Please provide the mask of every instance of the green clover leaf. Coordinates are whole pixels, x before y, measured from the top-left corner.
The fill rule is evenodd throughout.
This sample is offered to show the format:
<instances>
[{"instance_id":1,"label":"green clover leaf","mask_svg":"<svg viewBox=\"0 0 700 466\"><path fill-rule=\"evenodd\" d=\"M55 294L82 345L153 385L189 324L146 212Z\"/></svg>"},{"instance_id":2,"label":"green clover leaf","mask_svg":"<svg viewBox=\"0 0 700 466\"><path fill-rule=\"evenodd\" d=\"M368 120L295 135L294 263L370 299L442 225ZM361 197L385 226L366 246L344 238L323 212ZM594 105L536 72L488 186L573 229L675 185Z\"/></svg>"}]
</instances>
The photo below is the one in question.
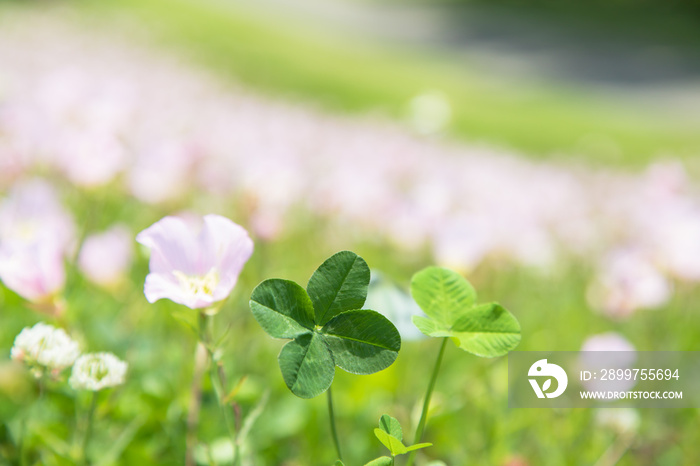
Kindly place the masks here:
<instances>
[{"instance_id":1,"label":"green clover leaf","mask_svg":"<svg viewBox=\"0 0 700 466\"><path fill-rule=\"evenodd\" d=\"M503 355L517 346L521 339L520 326L516 318L498 303L476 304L476 292L469 282L459 274L449 269L437 267L429 267L413 275L411 286L411 295L428 317L416 316L412 318L414 324L423 334L434 337L449 337L461 349L482 357L494 357Z\"/></svg>"},{"instance_id":2,"label":"green clover leaf","mask_svg":"<svg viewBox=\"0 0 700 466\"><path fill-rule=\"evenodd\" d=\"M312 398L326 391L333 381L336 365L345 371L355 374L371 374L387 368L396 360L401 344L400 336L394 325L382 315L374 311L360 309L365 303L370 276L370 271L365 261L356 254L349 251L342 251L327 259L313 274L305 290L295 282L278 279L265 280L254 289L250 301L250 307L255 318L264 330L273 337L293 340L282 348L278 360L285 384L294 394L302 398Z\"/></svg>"},{"instance_id":3,"label":"green clover leaf","mask_svg":"<svg viewBox=\"0 0 700 466\"><path fill-rule=\"evenodd\" d=\"M392 458L386 456L382 456L382 457L377 458L365 464L365 466L392 466L393 462Z\"/></svg>"},{"instance_id":4,"label":"green clover leaf","mask_svg":"<svg viewBox=\"0 0 700 466\"><path fill-rule=\"evenodd\" d=\"M403 432L401 427L399 421L391 416L385 414L380 417L379 423L379 428L388 434L394 437L400 441L403 441Z\"/></svg>"},{"instance_id":5,"label":"green clover leaf","mask_svg":"<svg viewBox=\"0 0 700 466\"><path fill-rule=\"evenodd\" d=\"M375 435L379 440L390 452L392 457L395 456L405 454L412 451L428 447L432 445L431 443L421 443L409 446L403 445L403 436L402 429L398 420L386 414L379 419L379 428L374 429Z\"/></svg>"}]
</instances>

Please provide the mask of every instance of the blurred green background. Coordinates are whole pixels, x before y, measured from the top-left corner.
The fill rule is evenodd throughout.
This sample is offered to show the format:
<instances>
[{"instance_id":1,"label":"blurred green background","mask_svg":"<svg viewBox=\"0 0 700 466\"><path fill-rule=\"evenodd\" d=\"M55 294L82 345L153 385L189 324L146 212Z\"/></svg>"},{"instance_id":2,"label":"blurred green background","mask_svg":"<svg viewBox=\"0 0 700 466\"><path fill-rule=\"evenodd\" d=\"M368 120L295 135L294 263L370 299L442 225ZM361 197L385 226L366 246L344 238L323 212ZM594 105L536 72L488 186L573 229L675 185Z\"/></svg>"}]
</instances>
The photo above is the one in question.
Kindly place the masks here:
<instances>
[{"instance_id":1,"label":"blurred green background","mask_svg":"<svg viewBox=\"0 0 700 466\"><path fill-rule=\"evenodd\" d=\"M73 27L129 36L267 97L341 114L385 116L408 126L410 100L426 92L437 92L450 104L452 116L436 138L503 147L524 157L564 164L636 172L660 157L679 159L695 175L700 147L700 18L697 4L677 2L444 2L363 1L353 2L194 0L86 0L71 2L0 2L0 15L11 22L38 15L63 16ZM129 383L101 398L93 448L95 459L121 441L120 456L106 459L105 464L182 464L186 414L195 338L179 320L193 318L185 308L163 301L149 306L141 289L148 268L147 253L139 251L127 285L114 294L98 289L70 267L66 295L70 325L91 348L111 350L130 362ZM248 376L236 398L244 413L252 410L268 387L273 393L245 446L248 465L331 465L334 459L324 397L308 401L295 398L284 385L275 359L283 343L269 339L252 317L246 303L254 286L267 277L281 277L305 283L316 266L339 248L352 249L405 289L412 274L433 261L428 251L409 254L381 238L350 236L342 239L327 219L300 212L279 237L270 242L255 237L256 250L218 319L220 333L231 327L224 345L226 372ZM599 423L593 410L508 410L507 405L507 359L483 360L449 345L425 436L434 446L422 452L419 465L439 460L448 465L593 465L618 445L623 434ZM578 350L589 335L616 330L641 350L697 351L700 319L694 304L700 295L695 285L679 282L669 303L657 310L639 312L625 320L614 320L592 311L585 297L593 266L565 256L547 271L490 260L467 274L484 301L499 300L521 321L523 338L518 350ZM394 366L373 376L353 376L337 370L334 388L339 429L349 465L361 464L385 452L371 433L382 413L391 413L412 433L439 341L406 341ZM618 464L625 465L700 465L700 434L696 409L658 410L639 410L640 422ZM146 205L107 186L89 192L59 180L60 195L78 219L94 232L121 221L137 232L166 215L211 201L206 195L159 206ZM68 438L75 408L72 392L58 386L34 415L37 427L31 440L34 464L71 464L52 452L52 437ZM7 360L0 367L0 453L9 464L17 457L10 430L38 395L30 379ZM17 332L43 318L10 290L0 287L0 346L7 355ZM226 436L211 388L206 380L200 439L208 444ZM247 227L251 224L245 198L213 200L219 212Z\"/></svg>"}]
</instances>

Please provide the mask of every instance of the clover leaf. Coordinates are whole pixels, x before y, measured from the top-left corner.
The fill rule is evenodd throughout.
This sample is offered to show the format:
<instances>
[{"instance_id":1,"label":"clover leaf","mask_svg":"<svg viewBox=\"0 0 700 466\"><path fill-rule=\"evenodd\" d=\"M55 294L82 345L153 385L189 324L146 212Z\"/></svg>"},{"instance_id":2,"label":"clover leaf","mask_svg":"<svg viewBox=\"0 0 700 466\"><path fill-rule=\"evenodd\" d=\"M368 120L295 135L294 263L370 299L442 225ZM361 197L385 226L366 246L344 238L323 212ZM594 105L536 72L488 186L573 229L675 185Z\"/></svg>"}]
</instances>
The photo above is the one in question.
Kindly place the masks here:
<instances>
[{"instance_id":1,"label":"clover leaf","mask_svg":"<svg viewBox=\"0 0 700 466\"><path fill-rule=\"evenodd\" d=\"M355 374L371 374L387 368L396 360L401 344L399 333L390 321L376 311L359 309L364 305L370 278L370 271L365 261L354 252L342 251L327 259L313 274L305 290L293 281L278 279L267 279L254 288L250 301L250 307L256 320L269 335L276 338L291 339L281 350L278 359L283 378L288 388L296 395L302 398L312 398L326 391L333 381L336 366Z\"/></svg>"},{"instance_id":2,"label":"clover leaf","mask_svg":"<svg viewBox=\"0 0 700 466\"><path fill-rule=\"evenodd\" d=\"M403 445L403 436L402 429L398 420L386 414L379 419L379 428L374 429L375 435L384 446L389 450L392 457L399 455L405 454L412 451L428 447L432 445L431 443L420 443L409 446ZM374 460L366 465L383 464L383 459L388 457L381 457Z\"/></svg>"},{"instance_id":3,"label":"clover leaf","mask_svg":"<svg viewBox=\"0 0 700 466\"><path fill-rule=\"evenodd\" d=\"M392 458L386 456L382 456L373 460L368 463L365 464L365 466L392 466L393 462Z\"/></svg>"},{"instance_id":4,"label":"clover leaf","mask_svg":"<svg viewBox=\"0 0 700 466\"><path fill-rule=\"evenodd\" d=\"M438 267L428 267L414 275L411 285L411 295L428 317L416 316L412 318L414 324L424 334L434 337L449 337L461 349L482 357L494 357L503 355L517 346L521 339L520 326L516 318L498 303L476 304L476 292L470 283L459 274L449 269Z\"/></svg>"}]
</instances>

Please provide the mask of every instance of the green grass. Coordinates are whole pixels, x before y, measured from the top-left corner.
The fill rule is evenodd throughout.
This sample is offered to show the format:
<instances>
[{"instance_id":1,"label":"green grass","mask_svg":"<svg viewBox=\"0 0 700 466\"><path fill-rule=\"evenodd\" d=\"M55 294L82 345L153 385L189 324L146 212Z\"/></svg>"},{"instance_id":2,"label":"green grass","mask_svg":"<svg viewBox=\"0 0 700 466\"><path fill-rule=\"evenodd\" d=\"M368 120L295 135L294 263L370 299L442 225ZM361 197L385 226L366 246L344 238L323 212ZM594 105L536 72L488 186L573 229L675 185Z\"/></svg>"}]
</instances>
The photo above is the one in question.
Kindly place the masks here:
<instances>
[{"instance_id":1,"label":"green grass","mask_svg":"<svg viewBox=\"0 0 700 466\"><path fill-rule=\"evenodd\" d=\"M231 78L276 96L307 101L334 110L353 112L377 111L402 119L410 98L425 90L438 89L449 97L454 113L449 132L454 136L471 141L484 141L524 152L535 157L573 158L610 164L641 165L661 154L688 157L700 151L700 132L688 121L679 116L653 112L571 88L520 82L507 77L487 76L477 70L453 63L443 57L379 45L355 38L332 36L310 27L276 21L221 2L178 0L113 0L79 4L94 24L102 24L114 15L141 20L161 43L169 45ZM610 142L620 150L609 151L610 144L587 144L583 141L596 139Z\"/></svg>"},{"instance_id":2,"label":"green grass","mask_svg":"<svg viewBox=\"0 0 700 466\"><path fill-rule=\"evenodd\" d=\"M409 56L314 41L311 36L264 28L235 15L176 1L145 0L108 7L149 17L164 39L183 44L205 62L270 91L298 97L310 96L331 107L359 111L379 106L398 115L405 99L431 79L466 100L473 95L472 112L497 100L525 121L527 102L493 92L479 98L475 90L487 87L476 79L460 80L457 69ZM100 457L133 422L138 428L116 464L182 464L186 413L195 337L178 319L192 319L191 312L166 300L150 306L143 295L143 282L148 269L146 254L140 253L125 288L111 294L92 286L71 267L65 296L68 301L67 325L91 351L112 351L131 363L127 385L101 396L92 454ZM236 400L247 414L267 388L272 391L270 401L250 436L249 459L260 465L331 465L334 458L323 397L308 401L295 398L284 385L275 359L283 343L267 337L250 313L247 302L253 287L267 277L281 277L304 282L321 261L336 250L340 239L318 219L299 216L278 241L267 243L260 241L235 290L217 318L220 332L231 327L223 347L223 362L233 381L243 374L248 376ZM483 359L471 356L449 345L434 397L435 406L425 438L436 446L425 450L426 458L442 460L451 465L504 465L514 458L523 458L533 465L593 465L615 440L615 434L595 424L593 410L507 410L507 358ZM562 264L553 274L540 274L510 266L482 266L469 276L484 301L498 300L516 315L523 328L522 350L577 350L588 335L612 330L620 332L640 350L697 350L700 314L693 310L699 297L696 287L678 285L674 299L661 310L639 312L622 322L610 321L589 309L584 294L591 275L587 266ZM336 375L339 432L351 466L384 453L371 432L380 415L387 412L398 418L410 433L415 426L415 416L439 343L433 340L405 343L394 366L373 376L354 376L339 370ZM33 382L7 360L10 346L22 327L47 318L30 310L18 296L0 285L0 346L3 352L0 382L0 464L18 459L13 437L38 394ZM620 466L700 464L700 438L696 409L640 409L641 425L634 444L621 460ZM566 112L566 132L544 131L530 134L534 153L563 144L588 127L605 128L607 122L629 137L628 147L642 147L645 140L678 148L683 141L693 142L689 134L643 132L643 116L619 120L614 112L598 120L602 108L571 97L552 97L532 115L529 129L557 120L557 111ZM201 204L193 199L161 210L141 204L110 186L88 194L63 182L60 195L85 227L95 231L120 220L137 232L166 214ZM373 237L362 241L346 238L341 245L362 254L373 270L381 270L405 285L414 272L431 262L427 254L406 254ZM43 427L61 441L71 442L75 413L73 393L57 384L32 416L36 429ZM200 440L210 443L226 434L211 388L205 380ZM50 465L73 464L53 454L43 431L27 439L33 462ZM513 145L530 135L526 130L501 132L484 117L480 138L487 138L487 129ZM245 200L232 198L219 205L234 219L247 227ZM629 151L629 160L643 160L644 152ZM84 11L116 12L95 4ZM506 118L492 109L492 119ZM294 60L294 50L307 52Z\"/></svg>"},{"instance_id":3,"label":"green grass","mask_svg":"<svg viewBox=\"0 0 700 466\"><path fill-rule=\"evenodd\" d=\"M193 319L194 312L165 300L149 306L143 295L143 281L148 269L147 256L141 252L125 287L117 293L108 293L91 285L71 266L66 294L69 305L66 321L73 334L82 336L87 349L113 351L131 363L126 386L102 394L94 438L94 458L100 457L132 422L139 426L117 464L183 464L185 421L195 337L179 320ZM256 249L232 295L216 319L220 335L229 328L222 350L223 361L232 383L244 374L248 377L236 399L245 414L251 410L265 390L272 390L270 401L251 433L248 458L261 465L332 465L334 458L324 397L300 401L284 386L277 364L277 355L284 342L269 338L251 316L247 301L254 286L265 278L280 277L305 282L317 264L333 251L322 223L299 218L281 239L270 243L256 242ZM592 410L507 409L507 358L484 359L470 355L448 344L425 437L435 445L423 452L426 458L443 460L450 465L502 465L514 457L526 458L533 465L592 465L615 440L614 433L597 425ZM641 350L694 350L700 314L691 311L699 293L680 287L674 300L662 310L637 313L624 323L614 323L589 310L583 295L590 275L585 267L562 266L556 274L544 275L513 267L481 267L469 276L484 301L500 300L518 317L524 333L519 350L577 350L588 335L616 329ZM416 342L404 342L398 360L388 370L369 376L356 376L337 369L334 389L339 431L349 465L358 465L385 452L371 432L381 414L390 413L401 421L409 438L415 426L415 415L440 343L435 338ZM635 443L619 464L625 466L691 464L700 462L699 434L695 409L640 409L642 423ZM66 184L61 192L80 219L95 211L94 225L100 226L121 218L137 231L159 218L162 213L129 199L110 187L99 191L100 208L95 210L91 199ZM72 392L56 385L33 416L35 429L46 428L29 441L31 450L43 465L69 465L71 461L59 461L46 444L45 430L70 443L75 406ZM36 396L31 381L13 374L0 387L0 457L14 458L11 441L1 435L13 430ZM405 286L413 273L429 263L428 257L407 255L373 239L343 243L366 258L372 269L389 272ZM29 310L19 297L0 285L0 347L4 352L2 369L8 372L7 352L20 328L46 318ZM210 387L205 378L200 440L208 443L224 436L225 428ZM245 225L244 209L232 199L227 210ZM23 401L12 398L21 383Z\"/></svg>"}]
</instances>

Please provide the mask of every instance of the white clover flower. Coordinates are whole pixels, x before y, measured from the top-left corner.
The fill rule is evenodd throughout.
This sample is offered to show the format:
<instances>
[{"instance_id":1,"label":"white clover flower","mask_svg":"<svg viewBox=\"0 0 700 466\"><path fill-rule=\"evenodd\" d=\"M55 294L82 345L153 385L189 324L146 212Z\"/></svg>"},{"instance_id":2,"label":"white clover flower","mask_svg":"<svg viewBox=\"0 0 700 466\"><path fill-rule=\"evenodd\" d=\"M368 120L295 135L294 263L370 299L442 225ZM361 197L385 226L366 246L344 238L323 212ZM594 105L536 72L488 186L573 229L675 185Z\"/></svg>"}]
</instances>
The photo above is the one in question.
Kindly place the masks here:
<instances>
[{"instance_id":1,"label":"white clover flower","mask_svg":"<svg viewBox=\"0 0 700 466\"><path fill-rule=\"evenodd\" d=\"M29 366L41 366L35 375L41 375L41 369L45 368L57 373L73 364L80 354L78 343L71 339L64 330L41 322L31 327L24 328L16 337L11 352L11 358L25 363Z\"/></svg>"},{"instance_id":2,"label":"white clover flower","mask_svg":"<svg viewBox=\"0 0 700 466\"><path fill-rule=\"evenodd\" d=\"M598 425L609 428L621 434L630 434L634 433L638 430L640 423L640 415L635 409L629 408L616 408L612 409L602 409L596 412L595 419Z\"/></svg>"},{"instance_id":3,"label":"white clover flower","mask_svg":"<svg viewBox=\"0 0 700 466\"><path fill-rule=\"evenodd\" d=\"M98 391L103 389L120 385L124 383L126 373L129 364L121 360L111 353L102 352L85 354L79 357L73 366L72 372L69 382L72 387L77 390L85 390Z\"/></svg>"}]
</instances>

